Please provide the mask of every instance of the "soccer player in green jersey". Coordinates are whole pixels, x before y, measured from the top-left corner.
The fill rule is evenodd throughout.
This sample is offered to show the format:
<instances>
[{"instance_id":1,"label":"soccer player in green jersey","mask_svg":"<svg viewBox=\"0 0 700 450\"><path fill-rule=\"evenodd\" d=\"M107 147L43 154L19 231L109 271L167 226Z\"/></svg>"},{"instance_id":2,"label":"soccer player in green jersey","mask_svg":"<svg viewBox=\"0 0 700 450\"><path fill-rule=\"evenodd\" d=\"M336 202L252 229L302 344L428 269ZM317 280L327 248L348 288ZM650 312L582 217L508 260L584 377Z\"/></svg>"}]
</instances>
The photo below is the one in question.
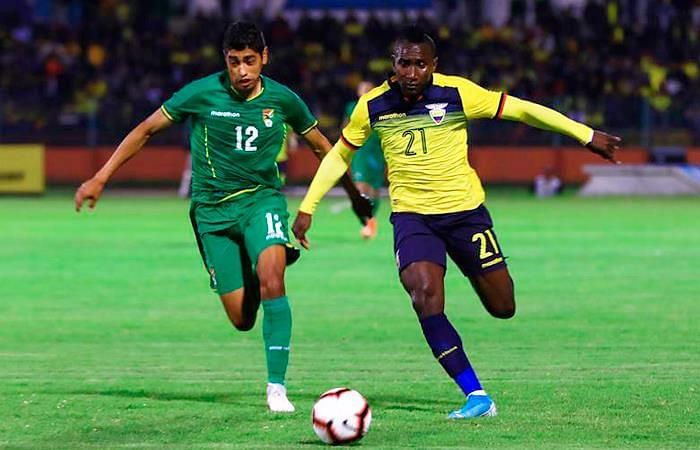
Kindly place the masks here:
<instances>
[{"instance_id":1,"label":"soccer player in green jersey","mask_svg":"<svg viewBox=\"0 0 700 450\"><path fill-rule=\"evenodd\" d=\"M614 163L621 139L591 128L544 106L485 89L463 77L445 75L435 72L437 59L434 41L418 27L408 27L395 41L392 55L394 73L386 82L361 97L333 150L324 159L301 205L293 226L294 234L304 247L308 247L307 232L312 224L312 215L320 199L346 170L354 152L374 133L378 135L387 164L394 233L394 250L401 283L410 297L424 336L436 359L465 395L464 405L447 416L453 420L496 415L495 403L483 388L464 350L461 338L444 312L445 300L444 281L447 254L470 282L487 311L494 317L508 319L515 314L514 286L488 210L484 204L485 196L480 180L468 161L468 121L476 119L503 119L517 121L572 137L593 152Z\"/></svg>"},{"instance_id":2,"label":"soccer player in green jersey","mask_svg":"<svg viewBox=\"0 0 700 450\"><path fill-rule=\"evenodd\" d=\"M295 408L288 399L284 383L288 363L292 325L291 312L284 281L285 267L297 259L300 253L289 243L287 202L282 193L276 158L285 142L289 127L304 137L317 155L325 155L331 147L305 103L289 88L260 74L268 59L268 51L262 34L254 24L238 22L230 25L225 33L222 49L227 69L187 84L126 136L106 163L95 175L80 186L75 195L75 208L79 211L86 200L92 209L100 197L105 185L118 168L137 153L155 133L187 118L191 120L190 144L192 156L192 198L190 215L199 249L210 276L211 285L218 293L229 319L238 330L247 331L253 327L261 302L264 313L262 326L268 372L267 401L270 411L291 413ZM371 203L357 192L347 176L344 185L350 194L354 211L362 218L371 217Z\"/></svg>"},{"instance_id":3,"label":"soccer player in green jersey","mask_svg":"<svg viewBox=\"0 0 700 450\"><path fill-rule=\"evenodd\" d=\"M373 216L375 216L379 205L379 189L384 185L385 173L384 157L376 134L372 134L357 152L351 163L351 170L352 178L359 191L373 201ZM371 239L376 237L378 225L376 217L371 217L359 232L364 239ZM357 87L357 98L361 97L375 87L370 81L361 81ZM357 103L357 100L348 102L345 109L346 125Z\"/></svg>"}]
</instances>

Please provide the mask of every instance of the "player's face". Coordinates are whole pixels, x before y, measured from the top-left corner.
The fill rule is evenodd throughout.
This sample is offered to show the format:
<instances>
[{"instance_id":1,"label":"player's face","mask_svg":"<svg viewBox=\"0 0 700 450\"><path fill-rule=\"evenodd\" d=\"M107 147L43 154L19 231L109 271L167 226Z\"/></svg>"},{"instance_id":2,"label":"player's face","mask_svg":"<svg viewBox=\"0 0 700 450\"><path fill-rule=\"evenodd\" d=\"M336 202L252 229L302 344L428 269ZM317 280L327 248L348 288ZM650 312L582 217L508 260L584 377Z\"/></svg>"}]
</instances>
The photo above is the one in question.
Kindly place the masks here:
<instances>
[{"instance_id":1,"label":"player's face","mask_svg":"<svg viewBox=\"0 0 700 450\"><path fill-rule=\"evenodd\" d=\"M263 66L268 62L268 51L266 47L261 54L250 48L246 48L241 50L230 49L224 52L225 60L231 83L234 89L241 94L245 96L253 91L257 86Z\"/></svg>"},{"instance_id":2,"label":"player's face","mask_svg":"<svg viewBox=\"0 0 700 450\"><path fill-rule=\"evenodd\" d=\"M414 99L421 94L429 82L437 64L437 58L434 57L431 47L427 44L419 44L403 42L398 42L395 47L393 57L393 68L402 93L406 97Z\"/></svg>"}]
</instances>

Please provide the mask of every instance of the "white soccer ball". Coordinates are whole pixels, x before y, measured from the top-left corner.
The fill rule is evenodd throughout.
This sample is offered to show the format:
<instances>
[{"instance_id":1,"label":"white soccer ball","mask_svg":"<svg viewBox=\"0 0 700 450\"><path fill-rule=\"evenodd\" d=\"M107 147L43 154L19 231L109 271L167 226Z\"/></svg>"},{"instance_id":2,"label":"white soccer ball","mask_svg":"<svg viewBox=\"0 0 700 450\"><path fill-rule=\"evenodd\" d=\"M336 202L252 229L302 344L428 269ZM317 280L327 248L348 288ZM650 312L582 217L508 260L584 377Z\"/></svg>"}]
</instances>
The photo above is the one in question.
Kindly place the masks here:
<instances>
[{"instance_id":1,"label":"white soccer ball","mask_svg":"<svg viewBox=\"0 0 700 450\"><path fill-rule=\"evenodd\" d=\"M335 388L321 394L314 406L312 412L312 422L314 431L323 442L330 444L343 444L358 441L368 432L372 417L371 409L365 398L357 391L347 388Z\"/></svg>"}]
</instances>

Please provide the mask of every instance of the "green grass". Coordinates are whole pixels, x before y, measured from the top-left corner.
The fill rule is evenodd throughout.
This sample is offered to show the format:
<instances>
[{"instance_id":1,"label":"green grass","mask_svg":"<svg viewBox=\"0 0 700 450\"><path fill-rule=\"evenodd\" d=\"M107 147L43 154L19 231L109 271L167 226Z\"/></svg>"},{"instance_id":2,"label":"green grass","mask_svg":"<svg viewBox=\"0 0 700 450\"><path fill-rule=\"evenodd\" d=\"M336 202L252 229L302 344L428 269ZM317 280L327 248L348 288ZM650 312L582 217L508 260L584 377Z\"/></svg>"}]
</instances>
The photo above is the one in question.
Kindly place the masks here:
<instances>
[{"instance_id":1,"label":"green grass","mask_svg":"<svg viewBox=\"0 0 700 450\"><path fill-rule=\"evenodd\" d=\"M576 448L697 448L700 441L700 210L696 199L582 199L571 197L540 201L510 190L491 194L489 204L517 286L518 313L513 320L501 321L488 317L465 280L452 265L447 274L448 315L460 331L471 359L500 410L497 418L458 423L445 420L446 413L461 404L460 393L431 357L395 270L385 201L378 240L361 243L356 222L348 210L331 213L342 200L329 200L320 207L311 234L313 249L287 273L288 289L294 312L293 353L288 382L299 412L289 417L267 414L264 401L265 373L259 324L251 333L237 333L228 323L216 297L210 291L189 228L186 203L169 197L105 197L94 213L74 214L69 196L0 199L0 448L180 448L321 448L310 425L310 409L318 393L341 384L360 390L371 403L375 422L360 446L370 448L434 447L571 449Z\"/></svg>"}]
</instances>

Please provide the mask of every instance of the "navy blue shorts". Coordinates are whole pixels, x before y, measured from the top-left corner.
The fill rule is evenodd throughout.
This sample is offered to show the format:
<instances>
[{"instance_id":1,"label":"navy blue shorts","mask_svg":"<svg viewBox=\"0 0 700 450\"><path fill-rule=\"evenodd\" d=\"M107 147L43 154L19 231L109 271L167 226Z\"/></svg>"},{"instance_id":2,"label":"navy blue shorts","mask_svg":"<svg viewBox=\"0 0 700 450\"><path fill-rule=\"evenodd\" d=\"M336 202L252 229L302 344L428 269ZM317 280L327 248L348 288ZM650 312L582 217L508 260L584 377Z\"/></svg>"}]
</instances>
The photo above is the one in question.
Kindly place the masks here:
<instances>
[{"instance_id":1,"label":"navy blue shorts","mask_svg":"<svg viewBox=\"0 0 700 450\"><path fill-rule=\"evenodd\" d=\"M446 255L448 254L465 276L476 275L505 267L506 263L493 228L493 222L485 205L481 205L473 210L442 214L422 214L406 212L392 213L390 219L394 229L394 249L399 273L413 262L424 261L432 262L446 268Z\"/></svg>"}]
</instances>

